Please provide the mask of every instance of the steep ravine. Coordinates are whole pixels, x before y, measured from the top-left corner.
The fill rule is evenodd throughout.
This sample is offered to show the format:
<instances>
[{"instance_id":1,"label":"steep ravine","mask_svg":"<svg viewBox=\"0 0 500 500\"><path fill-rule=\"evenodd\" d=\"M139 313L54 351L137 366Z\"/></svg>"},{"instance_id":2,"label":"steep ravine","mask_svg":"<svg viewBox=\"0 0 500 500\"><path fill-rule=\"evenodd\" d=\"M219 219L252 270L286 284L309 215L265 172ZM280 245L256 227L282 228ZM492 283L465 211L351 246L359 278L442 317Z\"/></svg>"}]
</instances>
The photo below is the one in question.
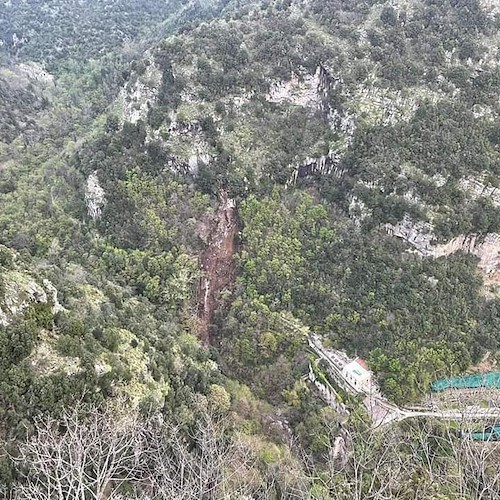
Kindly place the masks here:
<instances>
[{"instance_id":1,"label":"steep ravine","mask_svg":"<svg viewBox=\"0 0 500 500\"><path fill-rule=\"evenodd\" d=\"M210 222L209 233L206 249L202 256L201 261L202 276L200 280L198 291L198 302L199 336L204 345L210 345L210 327L214 313L218 306L221 294L226 289L233 283L235 268L233 257L236 249L235 241L238 230L238 219L235 200L228 197L226 192L221 192L220 197L220 204L214 219Z\"/></svg>"}]
</instances>

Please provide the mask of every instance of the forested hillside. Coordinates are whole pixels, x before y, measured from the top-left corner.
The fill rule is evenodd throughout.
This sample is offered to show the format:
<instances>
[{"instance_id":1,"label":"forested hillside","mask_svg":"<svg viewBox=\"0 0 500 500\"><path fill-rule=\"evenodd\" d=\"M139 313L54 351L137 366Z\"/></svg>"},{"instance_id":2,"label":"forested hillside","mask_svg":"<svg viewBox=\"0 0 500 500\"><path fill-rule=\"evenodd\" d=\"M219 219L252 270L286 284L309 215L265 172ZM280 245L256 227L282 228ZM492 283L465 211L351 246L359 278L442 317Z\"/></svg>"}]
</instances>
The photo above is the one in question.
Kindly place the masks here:
<instances>
[{"instance_id":1,"label":"forested hillside","mask_svg":"<svg viewBox=\"0 0 500 500\"><path fill-rule=\"evenodd\" d=\"M307 377L313 357L306 339L314 332L328 346L366 359L385 397L400 405L420 404L436 378L467 372L487 355L493 369L499 360L500 284L500 8L487 0L379 0L165 1L60 0L48 2L11 0L0 6L0 492L13 499L129 498L134 499L240 499L499 498L498 448L487 453L459 437L458 428L431 421L407 422L374 432L360 400L339 391L349 418L327 403Z\"/></svg>"}]
</instances>

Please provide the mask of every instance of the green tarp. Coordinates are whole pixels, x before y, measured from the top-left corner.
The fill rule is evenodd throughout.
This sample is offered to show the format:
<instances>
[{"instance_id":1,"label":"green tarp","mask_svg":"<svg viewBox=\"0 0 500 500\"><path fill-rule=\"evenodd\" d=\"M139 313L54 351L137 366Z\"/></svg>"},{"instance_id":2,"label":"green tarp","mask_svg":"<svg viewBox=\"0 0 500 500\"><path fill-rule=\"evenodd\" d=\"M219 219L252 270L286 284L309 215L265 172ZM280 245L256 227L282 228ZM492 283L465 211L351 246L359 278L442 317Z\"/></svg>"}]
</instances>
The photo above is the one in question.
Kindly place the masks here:
<instances>
[{"instance_id":1,"label":"green tarp","mask_svg":"<svg viewBox=\"0 0 500 500\"><path fill-rule=\"evenodd\" d=\"M469 435L472 440L477 441L496 441L500 440L500 426L490 427L485 429L484 432L474 432Z\"/></svg>"},{"instance_id":2,"label":"green tarp","mask_svg":"<svg viewBox=\"0 0 500 500\"><path fill-rule=\"evenodd\" d=\"M457 389L476 388L486 387L487 388L500 388L500 372L491 372L491 373L452 377L443 379L436 380L432 385L432 392L439 392L444 390L453 388Z\"/></svg>"}]
</instances>

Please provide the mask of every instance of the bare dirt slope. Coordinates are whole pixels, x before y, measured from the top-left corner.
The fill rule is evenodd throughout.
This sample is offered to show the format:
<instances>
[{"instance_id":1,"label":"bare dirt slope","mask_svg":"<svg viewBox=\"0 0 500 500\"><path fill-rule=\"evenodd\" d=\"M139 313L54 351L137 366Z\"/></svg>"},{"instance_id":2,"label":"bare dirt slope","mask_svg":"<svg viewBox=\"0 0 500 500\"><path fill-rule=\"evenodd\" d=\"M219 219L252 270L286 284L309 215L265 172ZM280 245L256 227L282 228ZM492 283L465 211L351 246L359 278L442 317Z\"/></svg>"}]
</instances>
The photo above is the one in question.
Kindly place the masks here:
<instances>
[{"instance_id":1,"label":"bare dirt slope","mask_svg":"<svg viewBox=\"0 0 500 500\"><path fill-rule=\"evenodd\" d=\"M210 233L208 239L208 245L201 259L202 277L200 281L198 292L198 316L200 321L199 334L201 340L207 346L210 342L210 327L214 313L217 307L222 291L230 286L234 279L235 266L233 257L236 250L235 240L238 230L238 219L235 201L227 196L227 192L222 192L220 196L220 205L214 218L210 223Z\"/></svg>"}]
</instances>

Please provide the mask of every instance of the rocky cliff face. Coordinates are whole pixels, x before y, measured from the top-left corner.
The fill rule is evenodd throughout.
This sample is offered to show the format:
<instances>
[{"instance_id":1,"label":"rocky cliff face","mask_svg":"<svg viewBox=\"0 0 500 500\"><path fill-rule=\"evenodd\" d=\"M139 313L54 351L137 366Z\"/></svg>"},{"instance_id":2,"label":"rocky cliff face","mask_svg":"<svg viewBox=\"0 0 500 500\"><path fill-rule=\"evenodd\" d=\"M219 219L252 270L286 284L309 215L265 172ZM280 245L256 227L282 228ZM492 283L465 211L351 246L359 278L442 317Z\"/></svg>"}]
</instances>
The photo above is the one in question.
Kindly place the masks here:
<instances>
[{"instance_id":1,"label":"rocky cliff face","mask_svg":"<svg viewBox=\"0 0 500 500\"><path fill-rule=\"evenodd\" d=\"M342 155L338 152L330 151L329 153L318 158L306 158L305 160L294 167L292 176L289 181L289 184L295 184L297 180L306 177L316 174L325 175L333 175L336 177L340 177L344 174L344 170L339 165Z\"/></svg>"},{"instance_id":2,"label":"rocky cliff face","mask_svg":"<svg viewBox=\"0 0 500 500\"><path fill-rule=\"evenodd\" d=\"M411 245L416 251L425 256L431 256L435 248L434 244L435 238L432 224L419 221L415 221L406 215L403 220L394 225L390 224L386 224L384 227L388 233L402 239Z\"/></svg>"},{"instance_id":3,"label":"rocky cliff face","mask_svg":"<svg viewBox=\"0 0 500 500\"><path fill-rule=\"evenodd\" d=\"M402 221L395 225L387 224L385 227L388 232L393 235L404 240L412 246L414 250L424 256L437 258L438 257L450 255L458 251L462 251L466 253L470 253L476 256L480 259L478 266L486 275L492 278L500 271L500 235L494 233L483 235L475 234L461 235L445 243L440 244L436 242L432 224L423 222L414 221L407 215Z\"/></svg>"},{"instance_id":4,"label":"rocky cliff face","mask_svg":"<svg viewBox=\"0 0 500 500\"><path fill-rule=\"evenodd\" d=\"M283 104L291 104L314 110L322 110L328 118L332 131L340 132L351 136L355 129L354 118L341 104L344 83L341 77L336 76L325 66L320 64L313 75L306 73L295 73L289 81L283 81L273 82L269 93L266 97L268 101Z\"/></svg>"},{"instance_id":5,"label":"rocky cliff face","mask_svg":"<svg viewBox=\"0 0 500 500\"><path fill-rule=\"evenodd\" d=\"M322 85L320 67L313 76L308 74L302 75L294 74L289 81L278 81L272 83L267 99L270 102L282 104L291 104L299 106L315 108L320 110L322 101L321 91Z\"/></svg>"},{"instance_id":6,"label":"rocky cliff face","mask_svg":"<svg viewBox=\"0 0 500 500\"><path fill-rule=\"evenodd\" d=\"M140 120L146 120L149 109L156 101L161 83L162 79L162 74L154 62L152 57L146 57L145 61L146 67L145 71L141 74L133 74L134 78L127 83L121 91L118 98L118 103L122 112L122 120L134 123Z\"/></svg>"},{"instance_id":7,"label":"rocky cliff face","mask_svg":"<svg viewBox=\"0 0 500 500\"><path fill-rule=\"evenodd\" d=\"M34 143L49 132L45 130L46 124L42 121L49 108L55 89L53 76L46 72L41 65L34 63L24 63L0 68L0 111L2 118L0 122L0 141L9 143L21 134L26 144Z\"/></svg>"},{"instance_id":8,"label":"rocky cliff face","mask_svg":"<svg viewBox=\"0 0 500 500\"><path fill-rule=\"evenodd\" d=\"M484 235L473 234L467 235L461 235L445 244L439 245L434 249L433 254L436 257L444 255L449 255L460 250L466 253L470 253L477 256L480 260L478 267L487 275L493 278L496 273L500 271L500 234L491 233Z\"/></svg>"},{"instance_id":9,"label":"rocky cliff face","mask_svg":"<svg viewBox=\"0 0 500 500\"><path fill-rule=\"evenodd\" d=\"M319 65L314 74L294 74L289 81L273 82L269 93L266 97L268 101L283 104L291 104L324 113L332 131L342 137L337 149L331 150L326 154L319 157L307 157L292 167L293 172L287 184L295 184L298 179L316 174L325 175L343 176L344 171L338 166L355 129L354 116L349 113L341 106L339 97L342 91L342 79L333 76L325 66Z\"/></svg>"},{"instance_id":10,"label":"rocky cliff face","mask_svg":"<svg viewBox=\"0 0 500 500\"><path fill-rule=\"evenodd\" d=\"M102 209L106 203L105 193L100 185L98 177L97 172L93 172L88 178L86 183L85 190L85 200L87 207L88 215L95 220L101 217Z\"/></svg>"},{"instance_id":11,"label":"rocky cliff face","mask_svg":"<svg viewBox=\"0 0 500 500\"><path fill-rule=\"evenodd\" d=\"M472 177L468 177L461 179L459 184L461 189L467 193L472 199L476 199L482 197L489 199L495 206L500 206L500 188L490 185L488 185L479 179Z\"/></svg>"},{"instance_id":12,"label":"rocky cliff face","mask_svg":"<svg viewBox=\"0 0 500 500\"><path fill-rule=\"evenodd\" d=\"M205 139L200 125L197 120L190 122L185 122L181 120L177 113L173 113L171 117L172 120L168 129L168 147L172 149L175 153L175 158L172 158L170 165L173 169L183 174L196 175L199 169L203 165L208 165L211 161L210 148ZM152 131L152 137L158 140L162 141L159 131Z\"/></svg>"},{"instance_id":13,"label":"rocky cliff face","mask_svg":"<svg viewBox=\"0 0 500 500\"><path fill-rule=\"evenodd\" d=\"M52 311L54 314L64 309L58 301L58 294L56 289L50 281L45 279L40 286L32 277L24 273L17 271L8 271L2 276L3 286L3 298L0 302L0 325L5 326L11 323L14 317L21 315L30 304L35 303L48 303L52 305Z\"/></svg>"}]
</instances>

